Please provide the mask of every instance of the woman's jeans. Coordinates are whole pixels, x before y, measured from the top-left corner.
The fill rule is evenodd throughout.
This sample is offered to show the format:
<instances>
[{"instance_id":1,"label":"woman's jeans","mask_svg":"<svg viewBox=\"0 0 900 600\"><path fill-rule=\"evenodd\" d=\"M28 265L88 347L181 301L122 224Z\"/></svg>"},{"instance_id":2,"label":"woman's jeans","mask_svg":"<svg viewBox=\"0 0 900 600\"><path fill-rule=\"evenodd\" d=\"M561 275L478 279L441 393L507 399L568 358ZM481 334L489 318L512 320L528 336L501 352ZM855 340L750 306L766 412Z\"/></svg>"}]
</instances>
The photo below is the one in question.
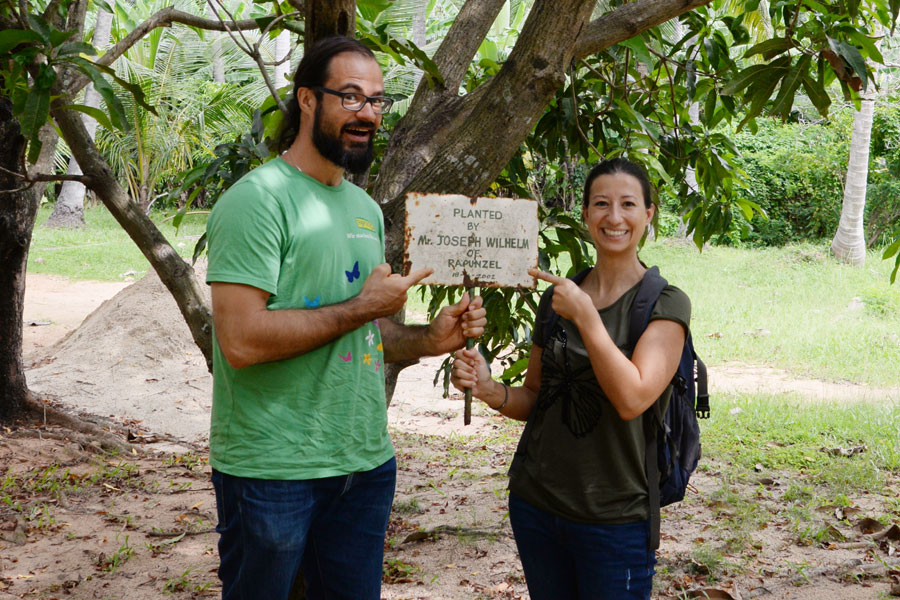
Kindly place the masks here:
<instances>
[{"instance_id":1,"label":"woman's jeans","mask_svg":"<svg viewBox=\"0 0 900 600\"><path fill-rule=\"evenodd\" d=\"M510 519L530 595L531 600L596 600L649 599L656 560L654 551L649 550L649 521L611 525L593 525L570 521L535 508L520 497L510 493L509 500Z\"/></svg>"},{"instance_id":2,"label":"woman's jeans","mask_svg":"<svg viewBox=\"0 0 900 600\"><path fill-rule=\"evenodd\" d=\"M219 574L223 587L222 600L286 600L299 567L303 570L309 599L379 600L380 596L384 539L396 483L396 459L392 459L371 471L327 478L296 481L266 480L235 477L214 470L212 476L217 502L220 564Z\"/></svg>"}]
</instances>

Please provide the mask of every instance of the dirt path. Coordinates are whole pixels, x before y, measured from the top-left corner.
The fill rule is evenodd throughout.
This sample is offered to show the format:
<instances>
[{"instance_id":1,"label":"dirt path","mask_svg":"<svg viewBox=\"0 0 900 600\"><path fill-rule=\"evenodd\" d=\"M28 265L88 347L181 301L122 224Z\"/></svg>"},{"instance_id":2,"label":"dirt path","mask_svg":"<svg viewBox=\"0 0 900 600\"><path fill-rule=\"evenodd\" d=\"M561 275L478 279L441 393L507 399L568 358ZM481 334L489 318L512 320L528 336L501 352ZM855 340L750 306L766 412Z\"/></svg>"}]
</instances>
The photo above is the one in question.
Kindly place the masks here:
<instances>
[{"instance_id":1,"label":"dirt path","mask_svg":"<svg viewBox=\"0 0 900 600\"><path fill-rule=\"evenodd\" d=\"M135 284L76 282L40 275L28 275L25 320L43 323L25 327L29 387L75 410L112 418L138 434L159 433L170 438L143 447L176 453L113 458L96 455L55 429L32 431L41 440L0 432L0 464L7 466L7 491L0 490L0 600L11 598L200 598L218 596L214 498L209 483L204 449L210 400L210 378L171 297L153 276ZM470 600L476 598L528 598L506 515L506 471L521 427L476 404L471 427L462 427L462 399L457 393L444 400L431 382L440 359L430 359L403 371L388 415L399 463L397 494L386 546L385 599ZM890 588L874 539L828 514L821 522L839 529L846 541L839 544L798 544L798 532L789 520L775 520L719 559L725 562L715 577L693 555L697 544L720 545L730 534L720 523L729 510L714 495L723 486L714 462L692 479L698 491L665 513L658 598L677 597L679 589L715 588L731 595L716 597L806 600L861 600L885 597ZM753 391L832 399L898 398L898 391L793 378L777 369L743 365L711 368L711 392ZM775 513L788 485L735 482L745 496L755 497L758 511ZM875 515L883 498L870 494L854 500L858 507ZM6 509L2 501L33 507L27 518Z\"/></svg>"}]
</instances>

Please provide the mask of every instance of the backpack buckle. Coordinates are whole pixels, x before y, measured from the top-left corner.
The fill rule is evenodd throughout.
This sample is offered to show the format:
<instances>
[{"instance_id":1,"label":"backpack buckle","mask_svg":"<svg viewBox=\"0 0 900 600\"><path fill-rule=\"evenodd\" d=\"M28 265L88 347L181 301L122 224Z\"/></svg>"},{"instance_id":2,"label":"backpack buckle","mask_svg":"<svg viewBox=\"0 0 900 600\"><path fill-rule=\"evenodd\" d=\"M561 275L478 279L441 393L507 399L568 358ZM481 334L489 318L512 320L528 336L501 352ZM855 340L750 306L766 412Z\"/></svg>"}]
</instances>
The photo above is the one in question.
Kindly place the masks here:
<instances>
[{"instance_id":1,"label":"backpack buckle","mask_svg":"<svg viewBox=\"0 0 900 600\"><path fill-rule=\"evenodd\" d=\"M695 410L697 418L702 419L708 419L710 416L709 394L698 394L696 404L696 408Z\"/></svg>"}]
</instances>

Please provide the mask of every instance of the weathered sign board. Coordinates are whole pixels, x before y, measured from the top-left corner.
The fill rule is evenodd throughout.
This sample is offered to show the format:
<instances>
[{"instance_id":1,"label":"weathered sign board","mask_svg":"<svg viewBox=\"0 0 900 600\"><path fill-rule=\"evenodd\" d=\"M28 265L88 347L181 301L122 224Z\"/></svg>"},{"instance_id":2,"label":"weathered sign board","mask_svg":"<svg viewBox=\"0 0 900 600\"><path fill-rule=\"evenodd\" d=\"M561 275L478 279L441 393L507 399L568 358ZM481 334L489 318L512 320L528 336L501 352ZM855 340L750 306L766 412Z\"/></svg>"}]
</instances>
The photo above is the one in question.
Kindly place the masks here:
<instances>
[{"instance_id":1,"label":"weathered sign board","mask_svg":"<svg viewBox=\"0 0 900 600\"><path fill-rule=\"evenodd\" d=\"M434 268L434 273L420 283L424 284L475 287L496 287L535 288L536 282L527 271L538 266L538 250L537 245L539 226L537 201L527 199L493 198L473 198L461 195L428 194L410 193L406 200L405 248L403 270L404 274L422 268Z\"/></svg>"}]
</instances>

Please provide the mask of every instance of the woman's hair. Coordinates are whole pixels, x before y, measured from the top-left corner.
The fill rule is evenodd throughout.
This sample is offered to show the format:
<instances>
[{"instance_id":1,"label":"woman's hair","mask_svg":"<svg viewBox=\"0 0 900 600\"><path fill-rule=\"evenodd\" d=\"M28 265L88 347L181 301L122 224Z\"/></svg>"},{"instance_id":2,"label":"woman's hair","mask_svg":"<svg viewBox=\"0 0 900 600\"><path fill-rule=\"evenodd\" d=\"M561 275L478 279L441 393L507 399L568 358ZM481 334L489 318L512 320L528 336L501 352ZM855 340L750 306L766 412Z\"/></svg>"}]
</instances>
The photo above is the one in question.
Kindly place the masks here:
<instances>
[{"instance_id":1,"label":"woman's hair","mask_svg":"<svg viewBox=\"0 0 900 600\"><path fill-rule=\"evenodd\" d=\"M645 207L649 209L653 204L652 191L652 187L645 169L641 166L624 158L619 157L602 161L593 167L586 179L583 195L583 207L587 207L590 197L591 186L596 178L602 175L621 173L630 175L637 179L640 184L642 189Z\"/></svg>"},{"instance_id":2,"label":"woman's hair","mask_svg":"<svg viewBox=\"0 0 900 600\"><path fill-rule=\"evenodd\" d=\"M299 130L300 116L300 111L297 99L298 90L302 87L313 88L323 85L327 79L331 60L340 53L352 52L366 56L376 60L375 56L371 50L358 40L342 36L331 36L320 39L307 50L298 66L293 79L294 83L293 91L287 103L287 114L283 116L282 123L278 137L278 149L281 153L292 144Z\"/></svg>"}]
</instances>

